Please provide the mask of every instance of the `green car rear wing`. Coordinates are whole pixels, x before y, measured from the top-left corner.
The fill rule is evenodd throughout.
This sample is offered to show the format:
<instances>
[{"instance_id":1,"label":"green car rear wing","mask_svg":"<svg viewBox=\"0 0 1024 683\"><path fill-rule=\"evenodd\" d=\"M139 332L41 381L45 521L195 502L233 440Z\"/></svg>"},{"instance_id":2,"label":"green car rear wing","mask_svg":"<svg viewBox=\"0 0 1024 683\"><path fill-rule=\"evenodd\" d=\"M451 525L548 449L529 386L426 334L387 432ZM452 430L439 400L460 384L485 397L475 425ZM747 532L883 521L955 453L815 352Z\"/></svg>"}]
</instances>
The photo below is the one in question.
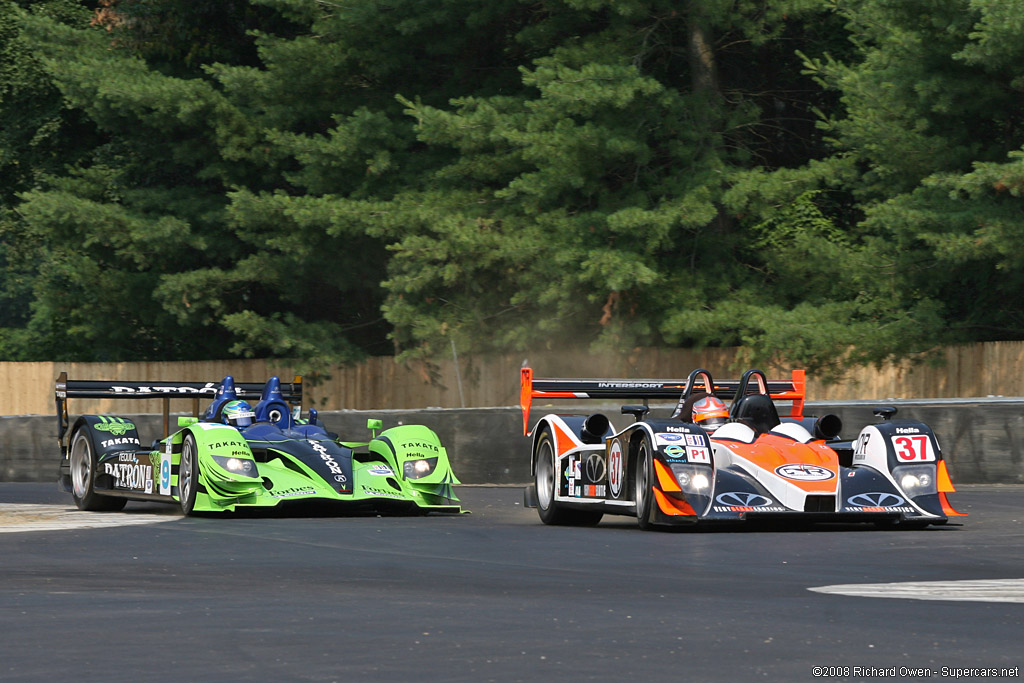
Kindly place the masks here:
<instances>
[{"instance_id":1,"label":"green car rear wing","mask_svg":"<svg viewBox=\"0 0 1024 683\"><path fill-rule=\"evenodd\" d=\"M216 394L221 382L185 382L167 381L155 382L92 380L69 380L66 372L61 372L55 383L55 396L58 424L58 438L63 454L66 447L63 441L69 427L68 404L70 398L117 399L162 399L163 411L164 438L170 434L170 399L191 399L193 416L199 416L200 399L212 399ZM292 406L302 406L302 376L296 375L291 383L280 382L281 396ZM253 383L235 382L234 387L238 399L255 401L260 399L265 383Z\"/></svg>"}]
</instances>

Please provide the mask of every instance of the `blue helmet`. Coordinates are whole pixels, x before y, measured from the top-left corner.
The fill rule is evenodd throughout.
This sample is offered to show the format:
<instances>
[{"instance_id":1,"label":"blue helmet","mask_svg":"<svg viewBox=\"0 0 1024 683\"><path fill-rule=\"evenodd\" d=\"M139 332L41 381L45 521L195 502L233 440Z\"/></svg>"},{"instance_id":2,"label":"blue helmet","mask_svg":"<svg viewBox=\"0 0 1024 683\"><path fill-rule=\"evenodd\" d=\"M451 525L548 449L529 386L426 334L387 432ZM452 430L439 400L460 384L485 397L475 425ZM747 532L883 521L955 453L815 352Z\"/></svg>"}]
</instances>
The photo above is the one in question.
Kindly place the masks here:
<instances>
[{"instance_id":1,"label":"blue helmet","mask_svg":"<svg viewBox=\"0 0 1024 683\"><path fill-rule=\"evenodd\" d=\"M239 428L248 426L252 424L255 414L250 406L247 402L240 400L233 400L228 402L223 406L222 413L222 419L225 424Z\"/></svg>"}]
</instances>

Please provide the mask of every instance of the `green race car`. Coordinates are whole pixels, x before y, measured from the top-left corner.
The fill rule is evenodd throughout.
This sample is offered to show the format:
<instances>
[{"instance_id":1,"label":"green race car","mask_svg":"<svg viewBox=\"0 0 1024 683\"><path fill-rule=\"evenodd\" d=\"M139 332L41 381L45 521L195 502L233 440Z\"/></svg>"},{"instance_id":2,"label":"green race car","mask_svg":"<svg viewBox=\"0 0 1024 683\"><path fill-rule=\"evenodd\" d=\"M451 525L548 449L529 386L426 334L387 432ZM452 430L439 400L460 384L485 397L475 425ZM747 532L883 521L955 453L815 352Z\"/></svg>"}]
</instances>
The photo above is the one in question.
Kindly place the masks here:
<instances>
[{"instance_id":1,"label":"green race car","mask_svg":"<svg viewBox=\"0 0 1024 683\"><path fill-rule=\"evenodd\" d=\"M420 425L400 425L377 433L382 421L370 420L371 439L357 442L343 441L326 429L313 409L300 419L301 377L286 385L273 376L264 385L237 383L229 375L220 383L160 383L72 381L62 374L56 385L60 447L59 483L83 511L120 511L129 499L177 503L185 513L232 511L241 507L271 507L302 502L334 506L348 512L423 514L433 512L456 513L463 511L453 488L459 482L452 471L445 448L432 430ZM164 398L165 437L143 447L134 421L124 417L82 415L71 424L66 407L70 398L113 398ZM178 430L169 434L169 398L193 398L197 413L200 396L213 398L203 415L177 417ZM259 397L253 406L244 399Z\"/></svg>"}]
</instances>

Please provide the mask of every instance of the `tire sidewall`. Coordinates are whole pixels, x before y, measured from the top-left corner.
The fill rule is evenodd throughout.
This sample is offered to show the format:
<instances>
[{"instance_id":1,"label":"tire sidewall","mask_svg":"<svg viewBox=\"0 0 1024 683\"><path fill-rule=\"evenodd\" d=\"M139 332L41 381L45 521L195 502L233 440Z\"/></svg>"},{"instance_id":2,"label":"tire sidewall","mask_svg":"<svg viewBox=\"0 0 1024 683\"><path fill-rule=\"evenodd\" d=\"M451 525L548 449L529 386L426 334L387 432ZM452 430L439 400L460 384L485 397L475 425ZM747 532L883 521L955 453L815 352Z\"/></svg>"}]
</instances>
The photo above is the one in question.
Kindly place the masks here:
<instances>
[{"instance_id":1,"label":"tire sidewall","mask_svg":"<svg viewBox=\"0 0 1024 683\"><path fill-rule=\"evenodd\" d=\"M637 449L634 465L635 502L638 526L642 529L647 529L651 527L650 517L654 495L652 491L653 481L652 449L645 434Z\"/></svg>"},{"instance_id":2,"label":"tire sidewall","mask_svg":"<svg viewBox=\"0 0 1024 683\"><path fill-rule=\"evenodd\" d=\"M186 433L183 438L179 464L179 475L178 482L179 502L183 515L190 515L194 513L199 481L199 471L198 450L196 441L192 433ZM183 485L187 486L184 495L182 491Z\"/></svg>"},{"instance_id":3,"label":"tire sidewall","mask_svg":"<svg viewBox=\"0 0 1024 683\"><path fill-rule=\"evenodd\" d=\"M88 426L82 425L75 431L70 443L70 452L69 456L71 471L72 495L77 507L82 510L89 510L96 497L93 491L97 466L95 449ZM80 462L84 457L84 463Z\"/></svg>"},{"instance_id":4,"label":"tire sidewall","mask_svg":"<svg viewBox=\"0 0 1024 683\"><path fill-rule=\"evenodd\" d=\"M549 524L556 523L558 516L558 511L555 496L558 486L558 478L554 444L550 431L545 427L539 435L535 452L536 457L535 468L535 481L537 492L537 509L542 522ZM550 481L542 481L542 476L545 472L550 474ZM544 499L546 495L549 504L544 508Z\"/></svg>"},{"instance_id":5,"label":"tire sidewall","mask_svg":"<svg viewBox=\"0 0 1024 683\"><path fill-rule=\"evenodd\" d=\"M100 494L95 491L95 484L98 473L98 454L91 427L84 421L74 432L69 444L69 463L71 470L72 495L76 505L80 510L92 512L115 512L121 510L126 506L127 498Z\"/></svg>"}]
</instances>

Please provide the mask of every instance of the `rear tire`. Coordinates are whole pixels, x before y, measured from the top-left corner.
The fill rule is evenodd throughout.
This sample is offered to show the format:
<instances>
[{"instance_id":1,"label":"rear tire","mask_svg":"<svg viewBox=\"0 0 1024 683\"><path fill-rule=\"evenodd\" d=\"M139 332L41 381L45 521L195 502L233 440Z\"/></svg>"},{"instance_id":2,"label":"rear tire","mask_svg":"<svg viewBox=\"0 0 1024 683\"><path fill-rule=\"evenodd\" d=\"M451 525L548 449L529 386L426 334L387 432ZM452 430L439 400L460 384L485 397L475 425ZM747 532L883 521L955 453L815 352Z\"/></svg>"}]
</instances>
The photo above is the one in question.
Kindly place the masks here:
<instances>
[{"instance_id":1,"label":"rear tire","mask_svg":"<svg viewBox=\"0 0 1024 683\"><path fill-rule=\"evenodd\" d=\"M193 515L199 484L199 470L198 451L194 437L187 433L183 439L179 463L178 484L179 504L184 515Z\"/></svg>"},{"instance_id":2,"label":"rear tire","mask_svg":"<svg viewBox=\"0 0 1024 683\"><path fill-rule=\"evenodd\" d=\"M73 499L80 510L87 511L119 511L125 507L127 499L108 496L95 492L94 487L98 466L91 430L88 424L83 424L72 436L69 448L69 457Z\"/></svg>"},{"instance_id":3,"label":"rear tire","mask_svg":"<svg viewBox=\"0 0 1024 683\"><path fill-rule=\"evenodd\" d=\"M551 525L578 526L594 526L604 517L602 512L584 510L568 509L559 505L555 500L559 482L554 444L550 430L546 426L539 434L535 451L535 477L537 497L537 510L542 522Z\"/></svg>"},{"instance_id":4,"label":"rear tire","mask_svg":"<svg viewBox=\"0 0 1024 683\"><path fill-rule=\"evenodd\" d=\"M646 437L644 437L634 458L634 476L636 511L638 525L640 529L649 530L654 526L649 520L654 498L653 488L654 482L654 472L650 446Z\"/></svg>"}]
</instances>

